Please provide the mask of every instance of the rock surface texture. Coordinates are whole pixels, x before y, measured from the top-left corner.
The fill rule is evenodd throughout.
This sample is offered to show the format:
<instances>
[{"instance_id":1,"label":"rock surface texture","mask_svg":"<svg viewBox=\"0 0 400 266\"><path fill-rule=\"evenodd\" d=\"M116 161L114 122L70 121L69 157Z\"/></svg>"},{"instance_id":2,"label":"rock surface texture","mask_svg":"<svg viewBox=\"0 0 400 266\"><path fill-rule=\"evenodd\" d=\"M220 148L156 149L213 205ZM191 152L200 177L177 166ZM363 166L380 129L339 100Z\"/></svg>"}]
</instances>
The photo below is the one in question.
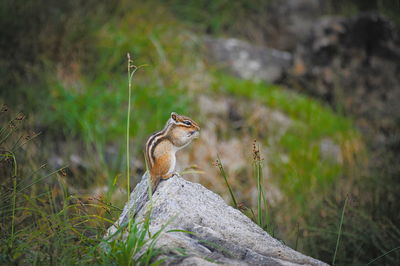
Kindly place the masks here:
<instances>
[{"instance_id":1,"label":"rock surface texture","mask_svg":"<svg viewBox=\"0 0 400 266\"><path fill-rule=\"evenodd\" d=\"M269 235L238 210L227 205L221 197L198 184L187 181L182 178L175 176L160 183L152 199L151 224L150 228L151 232L157 232L163 225L168 224L156 245L164 250L165 265L213 265L217 264L230 265L327 265L322 262L302 254L286 246ZM136 219L142 220L149 209L150 202L147 196L147 177L146 174L131 195L131 199L126 205L119 219L114 226L110 227L108 234L115 232L117 226L127 222L130 215L134 213ZM178 229L192 232L192 234L180 232L166 232L173 229ZM178 255L178 249L185 251L186 256Z\"/></svg>"},{"instance_id":2,"label":"rock surface texture","mask_svg":"<svg viewBox=\"0 0 400 266\"><path fill-rule=\"evenodd\" d=\"M267 8L268 10L268 16L259 24L263 25L263 42L266 46L275 48L280 50L293 51L296 47L298 43L304 41L315 22L318 19L326 13L327 5L329 5L328 1L324 0L288 0L284 1L272 1Z\"/></svg>"},{"instance_id":3,"label":"rock surface texture","mask_svg":"<svg viewBox=\"0 0 400 266\"><path fill-rule=\"evenodd\" d=\"M208 39L206 43L210 60L229 69L240 78L266 81L284 85L291 89L317 97L330 104L333 108L337 108L354 117L357 125L367 138L371 139L374 150L386 146L395 153L399 152L399 148L400 94L400 30L396 25L380 14L374 13L362 13L352 17L309 16L307 31L300 35L305 37L296 39L296 49L290 49L291 53L273 49L263 46L258 46L236 39ZM322 7L322 1L312 1L308 4L304 1L299 0L287 1L294 6L306 4L308 12L315 13ZM283 20L288 22L297 20L290 17L281 16ZM281 31L282 36L289 35L291 39L296 36ZM302 15L307 16L307 12Z\"/></svg>"},{"instance_id":4,"label":"rock surface texture","mask_svg":"<svg viewBox=\"0 0 400 266\"><path fill-rule=\"evenodd\" d=\"M218 64L219 66L226 67L235 75L241 78L261 81L275 82L281 79L284 74L286 69L291 65L292 57L290 53L269 48L254 46L244 41L232 38L228 39L216 39L208 38L206 41L207 49L210 55L210 59Z\"/></svg>"},{"instance_id":5,"label":"rock surface texture","mask_svg":"<svg viewBox=\"0 0 400 266\"><path fill-rule=\"evenodd\" d=\"M334 107L340 106L347 112L356 118L359 126L364 130L369 130L373 132L377 129L391 130L397 127L400 116L400 52L400 38L399 31L394 24L381 15L374 13L363 13L350 18L336 17L326 17L316 21L306 41L297 47L294 57L294 68L289 74L288 85L329 102Z\"/></svg>"}]
</instances>

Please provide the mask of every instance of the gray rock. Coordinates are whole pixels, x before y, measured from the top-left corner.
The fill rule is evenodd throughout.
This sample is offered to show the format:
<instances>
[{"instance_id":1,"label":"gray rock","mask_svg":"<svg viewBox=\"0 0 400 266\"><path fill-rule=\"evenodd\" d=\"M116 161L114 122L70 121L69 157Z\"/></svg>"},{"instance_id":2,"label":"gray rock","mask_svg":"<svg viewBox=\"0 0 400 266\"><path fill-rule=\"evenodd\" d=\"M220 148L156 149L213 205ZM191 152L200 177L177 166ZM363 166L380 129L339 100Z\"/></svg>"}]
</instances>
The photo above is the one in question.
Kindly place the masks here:
<instances>
[{"instance_id":1,"label":"gray rock","mask_svg":"<svg viewBox=\"0 0 400 266\"><path fill-rule=\"evenodd\" d=\"M390 143L391 139L398 135L400 115L400 30L395 24L382 15L375 13L361 13L352 17L334 17L328 16L320 19L315 22L306 40L299 44L294 54L293 67L287 74L287 80L283 83L290 88L294 88L319 98L330 104L334 108L338 108L346 114L350 114L355 120L357 125L366 136L374 142L374 148L380 148ZM380 136L381 132L386 136L386 140Z\"/></svg>"},{"instance_id":2,"label":"gray rock","mask_svg":"<svg viewBox=\"0 0 400 266\"><path fill-rule=\"evenodd\" d=\"M152 206L150 232L155 233L164 225L168 224L159 239L156 246L164 250L165 265L213 265L217 263L227 265L327 265L322 262L302 254L286 246L279 241L273 238L238 210L227 205L221 197L199 184L190 182L176 176L161 182L152 198ZM119 224L127 223L130 215L134 215L136 219L142 220L148 211L150 203L147 199L148 180L146 173L141 181L134 190L119 219L108 231L108 235L114 234ZM175 255L177 248L185 250L185 257ZM166 232L172 229L178 229L192 232L192 234L181 232Z\"/></svg>"},{"instance_id":3,"label":"gray rock","mask_svg":"<svg viewBox=\"0 0 400 266\"><path fill-rule=\"evenodd\" d=\"M328 139L322 139L319 146L320 148L320 154L322 159L325 160L338 164L342 164L343 162L342 152L340 146L337 144L332 141L334 140Z\"/></svg>"},{"instance_id":4,"label":"gray rock","mask_svg":"<svg viewBox=\"0 0 400 266\"><path fill-rule=\"evenodd\" d=\"M298 43L304 41L306 37L311 30L316 20L322 16L327 10L328 1L324 0L288 0L284 1L272 1L268 8L268 15L265 19L264 23L265 27L263 33L264 39L264 43L270 47L273 47L280 50L293 51L296 47Z\"/></svg>"},{"instance_id":5,"label":"gray rock","mask_svg":"<svg viewBox=\"0 0 400 266\"><path fill-rule=\"evenodd\" d=\"M233 72L233 74L241 78L262 81L275 82L282 78L285 72L291 65L292 57L290 53L259 46L254 46L244 41L232 38L228 39L215 39L209 38L205 40L211 60L215 62L220 66L226 67Z\"/></svg>"}]
</instances>

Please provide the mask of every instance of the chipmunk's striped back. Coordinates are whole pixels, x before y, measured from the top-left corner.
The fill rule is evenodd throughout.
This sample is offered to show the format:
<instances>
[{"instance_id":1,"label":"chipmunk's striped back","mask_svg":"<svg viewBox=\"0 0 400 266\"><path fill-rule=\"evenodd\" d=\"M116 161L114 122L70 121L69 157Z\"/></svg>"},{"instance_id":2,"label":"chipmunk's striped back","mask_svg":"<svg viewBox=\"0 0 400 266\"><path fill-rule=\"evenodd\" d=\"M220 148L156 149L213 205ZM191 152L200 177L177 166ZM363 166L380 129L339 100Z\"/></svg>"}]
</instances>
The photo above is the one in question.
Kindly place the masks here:
<instances>
[{"instance_id":1,"label":"chipmunk's striped back","mask_svg":"<svg viewBox=\"0 0 400 266\"><path fill-rule=\"evenodd\" d=\"M145 150L145 155L146 163L152 180L153 190L156 187L160 179L166 179L172 176L174 172L176 160L175 154L177 150L181 149L190 143L193 139L197 137L200 129L196 122L187 117L172 113L163 130L155 133L150 136L146 143Z\"/></svg>"},{"instance_id":2,"label":"chipmunk's striped back","mask_svg":"<svg viewBox=\"0 0 400 266\"><path fill-rule=\"evenodd\" d=\"M155 161L155 154L154 156L155 147L162 141L167 137L167 134L170 129L172 125L173 124L167 123L163 130L160 131L155 133L150 136L146 143L145 150L146 159L149 169L153 168Z\"/></svg>"}]
</instances>

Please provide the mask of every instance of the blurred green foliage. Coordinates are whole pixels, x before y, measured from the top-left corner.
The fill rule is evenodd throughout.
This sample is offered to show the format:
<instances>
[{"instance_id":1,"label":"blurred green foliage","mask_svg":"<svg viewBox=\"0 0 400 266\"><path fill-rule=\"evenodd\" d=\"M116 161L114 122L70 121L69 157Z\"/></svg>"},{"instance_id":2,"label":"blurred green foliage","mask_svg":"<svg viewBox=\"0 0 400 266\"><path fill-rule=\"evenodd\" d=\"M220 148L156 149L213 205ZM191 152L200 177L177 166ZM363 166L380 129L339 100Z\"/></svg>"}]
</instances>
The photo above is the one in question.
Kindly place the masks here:
<instances>
[{"instance_id":1,"label":"blurred green foliage","mask_svg":"<svg viewBox=\"0 0 400 266\"><path fill-rule=\"evenodd\" d=\"M271 154L287 155L284 160L281 155L269 158L273 173L273 178L285 195L291 198L291 204L296 204L295 212L299 211L298 215L302 215L309 210L309 201L316 197L315 192L322 193L323 189L329 189L338 176L343 175L343 166L338 162L327 160L321 160L320 143L324 138L331 138L338 146L353 144L353 149L347 151L351 154L361 152L361 147L356 145L360 140L359 134L355 129L350 119L336 114L328 107L310 98L274 85L267 85L263 82L256 82L248 80L241 80L217 72L212 88L216 91L260 101L267 106L284 112L292 121L291 126L280 139L278 145L270 146L267 139L262 140L263 144L272 149Z\"/></svg>"},{"instance_id":2,"label":"blurred green foliage","mask_svg":"<svg viewBox=\"0 0 400 266\"><path fill-rule=\"evenodd\" d=\"M233 32L245 22L260 16L264 16L268 7L273 0L258 0L252 1L240 0L236 1L222 0L213 1L213 0L198 1L194 0L167 0L168 3L172 11L181 19L188 22L193 26L198 28L202 31L213 34L227 32Z\"/></svg>"},{"instance_id":3,"label":"blurred green foliage","mask_svg":"<svg viewBox=\"0 0 400 266\"><path fill-rule=\"evenodd\" d=\"M272 217L278 225L283 220L291 223L281 224L280 237L293 246L300 236L292 231L295 224L302 224L300 250L327 261L332 257L337 236L337 218L341 212L341 201L348 185L343 179L354 182L352 156L363 151L363 143L351 120L312 99L268 84L240 80L204 66L197 36L189 28L200 34L209 33L217 35L236 34L238 28L243 28L247 19L256 20L268 15L267 9L272 0L242 1L190 1L175 0L142 2L125 0L113 1L78 0L66 1L39 0L17 1L0 1L0 27L2 31L0 42L0 103L6 102L16 109L23 109L30 114L29 126L43 128L47 135L39 148L24 158L21 176L28 177L36 155L48 149L48 141L58 139L68 142L76 138L89 147L97 147L87 153L96 160L102 156L106 146L113 143L122 151L126 122L127 94L126 53L130 52L136 65L143 65L135 75L133 81L132 135L134 152L140 159L145 136L162 127L171 110L191 115L196 113L196 96L205 92L254 100L285 113L295 122L273 149L274 154L287 154L287 160L277 156L270 161L275 181L286 194L287 203L274 211ZM78 250L90 250L101 238L109 222L93 219L91 226L81 226L80 222L94 218L74 209L81 201L66 192L64 182L78 182L65 179L59 174L56 180L39 189L34 186L25 193L5 191L11 195L18 195L17 204L12 204L12 197L2 199L0 208L7 208L7 215L2 216L2 228L8 234L2 234L1 254L12 254L8 257L0 256L0 262L18 262L68 264L95 262L99 253L86 260ZM339 250L338 263L359 264L364 263L392 248L399 241L398 227L380 211L381 219L371 211L379 209L380 201L376 200L360 209L349 207L344 220L344 233ZM397 1L354 1L347 2L339 1L332 4L334 12L346 14L378 8L395 18ZM117 180L116 174L121 172L125 164L122 158L111 172L104 163L97 172L103 172L104 178L86 173L78 178L87 179L87 184L108 185L111 192ZM319 144L323 138L332 139L343 151L346 163L342 165L321 159ZM97 217L116 218L109 211L114 208L106 202L97 206L101 211L92 210ZM16 205L19 209L16 225L19 235L10 236L10 212ZM12 187L11 179L0 179L3 188ZM387 257L388 262L396 261L398 252ZM46 175L41 171L34 174L35 181ZM374 186L391 186L377 181ZM289 217L278 221L279 215ZM379 198L380 194L372 194L372 198ZM262 140L264 145L268 145L267 140Z\"/></svg>"},{"instance_id":4,"label":"blurred green foliage","mask_svg":"<svg viewBox=\"0 0 400 266\"><path fill-rule=\"evenodd\" d=\"M134 63L140 68L133 77L133 105L131 117L131 134L136 143L143 143L146 136L163 126L170 112L189 113L193 111L193 103L189 98L192 93L188 91L185 79L194 69L189 65L194 61L193 50L187 40L188 36L181 34L176 36L174 32L180 28L174 20L161 8L151 9L152 5L143 4L141 9L134 9L128 4L127 10L119 11L122 16L117 19L111 20L93 34L98 41L91 46L98 56L93 63L93 69L87 74L78 71L70 73L61 73L57 76L50 75L46 78L50 100L49 108L53 111L44 113L44 122L53 132L61 129L65 135L82 137L86 142L97 144L100 152L107 143L115 142L121 151L126 127L126 115L128 88L128 80L126 72L127 64L127 52L131 53ZM141 157L143 145L134 145L133 152ZM163 17L163 23L159 23L157 17ZM120 170L123 164L116 166Z\"/></svg>"},{"instance_id":5,"label":"blurred green foliage","mask_svg":"<svg viewBox=\"0 0 400 266\"><path fill-rule=\"evenodd\" d=\"M40 80L42 70L40 66L48 62L59 62L63 64L69 64L72 60L92 61L91 44L94 40L92 33L95 28L105 22L106 14L111 15L118 1L92 0L57 1L51 0L7 0L0 3L0 26L2 33L0 40L0 73L2 77L0 81L1 95L6 95L8 99L15 99L16 89L20 88L21 82L34 83ZM17 93L24 94L25 89L21 88Z\"/></svg>"},{"instance_id":6,"label":"blurred green foliage","mask_svg":"<svg viewBox=\"0 0 400 266\"><path fill-rule=\"evenodd\" d=\"M252 0L254 1L238 0L233 1L225 0L206 0L202 1L190 0L166 0L171 10L183 21L187 22L192 28L197 29L202 32L213 34L236 36L243 38L248 38L252 39L252 36L258 35L263 36L266 22L271 10L269 9L272 4L280 5L278 0ZM400 4L398 0L328 0L321 3L322 11L327 14L354 15L360 12L376 11L388 17L396 23L400 25Z\"/></svg>"},{"instance_id":7,"label":"blurred green foliage","mask_svg":"<svg viewBox=\"0 0 400 266\"><path fill-rule=\"evenodd\" d=\"M331 11L333 13L340 13L346 15L353 15L359 12L364 12L377 11L382 14L386 16L392 20L398 25L400 24L400 2L397 0L353 0L349 1L343 0L337 0L333 1L330 1Z\"/></svg>"},{"instance_id":8,"label":"blurred green foliage","mask_svg":"<svg viewBox=\"0 0 400 266\"><path fill-rule=\"evenodd\" d=\"M155 261L156 256L160 254L160 250L155 248L159 235L164 231L165 226L153 234L149 231L151 211L143 221L131 220L128 231L128 223L120 226L117 231L113 233L112 240L106 242L104 238L107 227L115 221L121 210L99 196L88 197L83 195L74 195L69 192L67 181L67 167L63 167L52 172L44 165L34 170L27 167L20 167L20 163L26 163L26 155L30 160L29 148L33 143L34 136L26 137L23 126L26 121L24 116L20 113L13 117L13 111L2 109L0 115L0 209L0 265L23 265L28 264L39 265L149 265L153 263L158 264L162 261ZM122 240L124 234L128 234L127 241Z\"/></svg>"}]
</instances>

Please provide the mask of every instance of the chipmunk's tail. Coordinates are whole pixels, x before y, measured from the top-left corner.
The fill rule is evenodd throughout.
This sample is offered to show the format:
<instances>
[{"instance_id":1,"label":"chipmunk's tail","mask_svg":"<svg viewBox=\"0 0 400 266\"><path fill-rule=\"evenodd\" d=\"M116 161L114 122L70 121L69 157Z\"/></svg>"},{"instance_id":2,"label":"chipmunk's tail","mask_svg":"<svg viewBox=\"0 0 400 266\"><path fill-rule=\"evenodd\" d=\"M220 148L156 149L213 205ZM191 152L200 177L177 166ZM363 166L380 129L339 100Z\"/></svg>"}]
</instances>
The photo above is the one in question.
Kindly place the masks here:
<instances>
[{"instance_id":1,"label":"chipmunk's tail","mask_svg":"<svg viewBox=\"0 0 400 266\"><path fill-rule=\"evenodd\" d=\"M154 193L159 183L161 178L157 176L154 176L150 174L151 183L151 187L152 193Z\"/></svg>"}]
</instances>

